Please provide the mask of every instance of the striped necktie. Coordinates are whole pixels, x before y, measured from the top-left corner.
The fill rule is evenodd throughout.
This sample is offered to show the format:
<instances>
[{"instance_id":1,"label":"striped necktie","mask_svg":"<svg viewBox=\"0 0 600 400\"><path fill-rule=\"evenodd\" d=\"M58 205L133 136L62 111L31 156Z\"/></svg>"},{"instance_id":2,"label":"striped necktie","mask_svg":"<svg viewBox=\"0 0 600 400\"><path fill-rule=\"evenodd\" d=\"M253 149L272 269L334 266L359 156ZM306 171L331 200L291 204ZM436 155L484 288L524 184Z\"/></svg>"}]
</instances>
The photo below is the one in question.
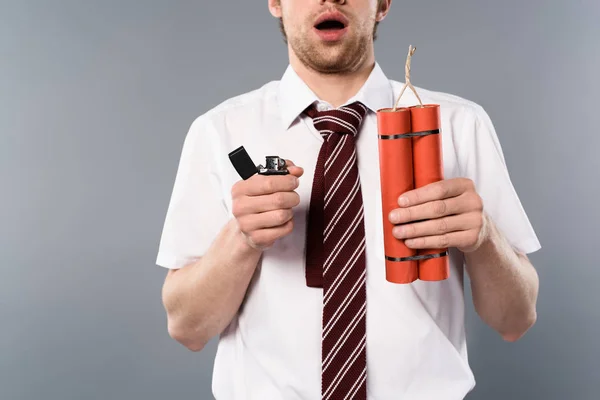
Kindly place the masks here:
<instances>
[{"instance_id":1,"label":"striped necktie","mask_svg":"<svg viewBox=\"0 0 600 400\"><path fill-rule=\"evenodd\" d=\"M368 111L359 101L334 110L318 111L312 106L305 111L324 140L318 156L311 196L307 229L306 278L308 287L323 287L322 375L322 400L366 399L366 287L364 214L362 193L358 169L355 142L363 119Z\"/></svg>"}]
</instances>

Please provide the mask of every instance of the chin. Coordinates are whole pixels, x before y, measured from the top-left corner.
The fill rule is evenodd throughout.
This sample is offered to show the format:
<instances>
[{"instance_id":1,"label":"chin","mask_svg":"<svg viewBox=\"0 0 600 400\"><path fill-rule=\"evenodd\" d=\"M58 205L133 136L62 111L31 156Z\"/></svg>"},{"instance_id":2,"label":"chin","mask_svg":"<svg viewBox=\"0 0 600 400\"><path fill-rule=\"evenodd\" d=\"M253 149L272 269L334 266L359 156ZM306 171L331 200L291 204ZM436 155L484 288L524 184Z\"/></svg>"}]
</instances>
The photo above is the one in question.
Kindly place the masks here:
<instances>
[{"instance_id":1,"label":"chin","mask_svg":"<svg viewBox=\"0 0 600 400\"><path fill-rule=\"evenodd\" d=\"M359 65L366 55L366 47L354 38L348 36L341 40L334 42L324 42L320 40L311 40L296 38L290 40L291 47L297 58L307 67L318 72L326 74L342 73L352 71Z\"/></svg>"}]
</instances>

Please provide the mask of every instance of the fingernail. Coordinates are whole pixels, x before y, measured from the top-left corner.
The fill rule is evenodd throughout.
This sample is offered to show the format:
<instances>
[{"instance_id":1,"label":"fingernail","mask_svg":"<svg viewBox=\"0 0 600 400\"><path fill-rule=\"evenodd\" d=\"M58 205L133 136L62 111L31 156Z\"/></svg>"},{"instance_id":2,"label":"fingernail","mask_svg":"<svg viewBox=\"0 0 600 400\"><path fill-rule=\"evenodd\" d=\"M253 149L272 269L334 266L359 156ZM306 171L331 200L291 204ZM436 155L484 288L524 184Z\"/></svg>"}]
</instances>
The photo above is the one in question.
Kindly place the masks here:
<instances>
[{"instance_id":1,"label":"fingernail","mask_svg":"<svg viewBox=\"0 0 600 400\"><path fill-rule=\"evenodd\" d=\"M398 238L403 238L405 233L405 229L401 227L395 227L394 230L394 235Z\"/></svg>"},{"instance_id":2,"label":"fingernail","mask_svg":"<svg viewBox=\"0 0 600 400\"><path fill-rule=\"evenodd\" d=\"M408 206L409 202L407 197L403 196L399 198L399 205L404 207Z\"/></svg>"},{"instance_id":3,"label":"fingernail","mask_svg":"<svg viewBox=\"0 0 600 400\"><path fill-rule=\"evenodd\" d=\"M389 219L391 223L398 223L396 222L398 219L398 214L395 212L393 211L389 213L389 215L388 219Z\"/></svg>"}]
</instances>

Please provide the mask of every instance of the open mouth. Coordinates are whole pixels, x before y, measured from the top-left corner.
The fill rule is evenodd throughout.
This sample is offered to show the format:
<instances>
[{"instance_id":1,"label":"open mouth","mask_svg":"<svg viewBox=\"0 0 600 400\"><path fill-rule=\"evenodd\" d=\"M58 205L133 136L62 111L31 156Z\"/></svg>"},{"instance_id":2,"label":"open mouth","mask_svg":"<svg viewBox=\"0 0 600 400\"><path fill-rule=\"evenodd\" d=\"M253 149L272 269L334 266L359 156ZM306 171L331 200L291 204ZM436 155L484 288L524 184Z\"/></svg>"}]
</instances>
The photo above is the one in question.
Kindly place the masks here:
<instances>
[{"instance_id":1,"label":"open mouth","mask_svg":"<svg viewBox=\"0 0 600 400\"><path fill-rule=\"evenodd\" d=\"M341 30L345 28L346 26L344 23L338 20L332 20L326 20L318 24L314 27L318 30L322 31L337 30Z\"/></svg>"},{"instance_id":2,"label":"open mouth","mask_svg":"<svg viewBox=\"0 0 600 400\"><path fill-rule=\"evenodd\" d=\"M314 27L318 30L324 32L331 32L344 30L348 25L348 21L342 13L338 12L329 12L322 15L315 23Z\"/></svg>"}]
</instances>

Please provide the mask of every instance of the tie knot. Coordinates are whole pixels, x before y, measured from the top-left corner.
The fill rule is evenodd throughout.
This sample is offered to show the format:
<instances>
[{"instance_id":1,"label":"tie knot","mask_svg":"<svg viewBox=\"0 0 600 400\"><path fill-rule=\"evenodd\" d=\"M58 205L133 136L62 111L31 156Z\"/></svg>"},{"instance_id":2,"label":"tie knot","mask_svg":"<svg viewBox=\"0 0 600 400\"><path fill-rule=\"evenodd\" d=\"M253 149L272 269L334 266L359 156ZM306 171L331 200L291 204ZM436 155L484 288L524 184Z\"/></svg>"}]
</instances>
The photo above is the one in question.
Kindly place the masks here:
<instances>
[{"instance_id":1,"label":"tie knot","mask_svg":"<svg viewBox=\"0 0 600 400\"><path fill-rule=\"evenodd\" d=\"M332 133L358 135L359 130L367 111L366 107L361 102L355 102L336 109L321 111L316 110L315 106L311 105L305 112L308 116L312 118L315 128L323 135L327 135Z\"/></svg>"}]
</instances>

